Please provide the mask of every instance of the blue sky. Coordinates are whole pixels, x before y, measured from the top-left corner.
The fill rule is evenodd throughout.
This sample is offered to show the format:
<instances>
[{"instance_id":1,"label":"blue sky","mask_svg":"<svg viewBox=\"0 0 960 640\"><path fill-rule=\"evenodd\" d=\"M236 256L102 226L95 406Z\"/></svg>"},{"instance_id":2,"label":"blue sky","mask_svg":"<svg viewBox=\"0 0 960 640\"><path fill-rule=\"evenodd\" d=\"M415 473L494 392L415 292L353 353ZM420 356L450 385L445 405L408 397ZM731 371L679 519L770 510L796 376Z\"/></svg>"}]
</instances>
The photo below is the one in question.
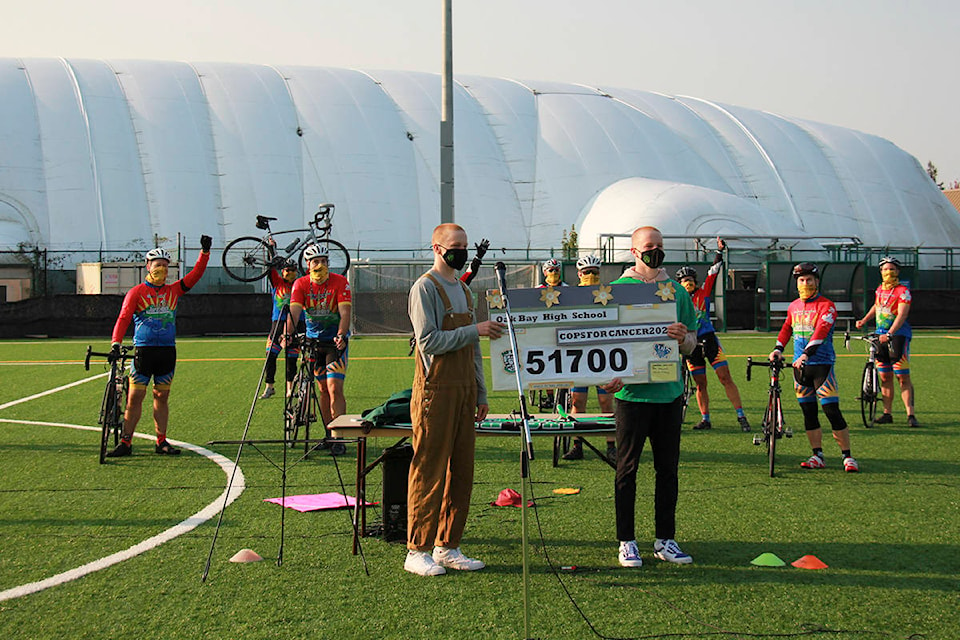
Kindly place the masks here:
<instances>
[{"instance_id":1,"label":"blue sky","mask_svg":"<svg viewBox=\"0 0 960 640\"><path fill-rule=\"evenodd\" d=\"M960 180L960 132L955 121L960 101L960 84L951 69L960 61L960 11L945 0L657 0L454 0L454 73L625 87L700 98L848 127L887 138L925 164L931 159L939 168L941 181ZM125 0L88 0L84 2L0 0L0 57L44 57L220 61L439 72L442 64L441 0L168 0L153 3Z\"/></svg>"}]
</instances>

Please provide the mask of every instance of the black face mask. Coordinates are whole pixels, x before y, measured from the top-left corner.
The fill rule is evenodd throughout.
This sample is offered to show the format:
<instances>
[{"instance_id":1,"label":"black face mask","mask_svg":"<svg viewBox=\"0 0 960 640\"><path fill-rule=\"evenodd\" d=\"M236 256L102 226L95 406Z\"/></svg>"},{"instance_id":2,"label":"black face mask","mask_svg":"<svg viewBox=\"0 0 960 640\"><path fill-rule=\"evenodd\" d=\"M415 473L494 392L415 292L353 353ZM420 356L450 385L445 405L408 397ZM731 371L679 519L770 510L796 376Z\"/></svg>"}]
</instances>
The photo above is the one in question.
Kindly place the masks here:
<instances>
[{"instance_id":1,"label":"black face mask","mask_svg":"<svg viewBox=\"0 0 960 640\"><path fill-rule=\"evenodd\" d=\"M463 269L468 259L468 252L466 248L450 248L442 255L446 263L455 270L459 271Z\"/></svg>"},{"instance_id":2,"label":"black face mask","mask_svg":"<svg viewBox=\"0 0 960 640\"><path fill-rule=\"evenodd\" d=\"M655 248L640 253L640 259L648 267L656 269L662 265L665 257L665 252L659 248Z\"/></svg>"}]
</instances>

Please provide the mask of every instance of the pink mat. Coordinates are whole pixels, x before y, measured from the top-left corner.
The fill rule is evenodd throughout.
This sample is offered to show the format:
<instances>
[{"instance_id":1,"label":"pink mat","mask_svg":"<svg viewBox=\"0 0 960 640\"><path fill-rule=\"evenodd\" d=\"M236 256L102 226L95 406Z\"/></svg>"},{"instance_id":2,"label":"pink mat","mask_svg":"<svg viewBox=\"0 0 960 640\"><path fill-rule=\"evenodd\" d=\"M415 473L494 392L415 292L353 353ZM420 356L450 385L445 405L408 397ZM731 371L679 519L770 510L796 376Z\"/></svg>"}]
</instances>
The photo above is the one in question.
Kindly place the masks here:
<instances>
[{"instance_id":1,"label":"pink mat","mask_svg":"<svg viewBox=\"0 0 960 640\"><path fill-rule=\"evenodd\" d=\"M329 493L288 496L284 499L280 498L275 498L265 499L263 501L278 504L302 512L318 510L333 509L352 507L356 504L356 499L351 496L344 496L342 493ZM375 503L366 502L366 505L369 506Z\"/></svg>"}]
</instances>

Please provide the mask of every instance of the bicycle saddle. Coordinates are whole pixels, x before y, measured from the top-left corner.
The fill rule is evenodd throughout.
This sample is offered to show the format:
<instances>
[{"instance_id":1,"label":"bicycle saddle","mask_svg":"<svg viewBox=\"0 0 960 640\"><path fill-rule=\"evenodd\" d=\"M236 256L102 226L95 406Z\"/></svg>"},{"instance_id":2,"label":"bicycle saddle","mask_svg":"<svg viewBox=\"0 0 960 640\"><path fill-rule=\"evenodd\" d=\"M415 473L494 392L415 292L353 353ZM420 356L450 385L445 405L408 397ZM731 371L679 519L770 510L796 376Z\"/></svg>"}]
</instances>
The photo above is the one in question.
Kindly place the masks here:
<instances>
[{"instance_id":1,"label":"bicycle saddle","mask_svg":"<svg viewBox=\"0 0 960 640\"><path fill-rule=\"evenodd\" d=\"M257 216L256 228L263 230L269 230L269 222L277 220L277 218L273 217L269 217L258 215Z\"/></svg>"}]
</instances>

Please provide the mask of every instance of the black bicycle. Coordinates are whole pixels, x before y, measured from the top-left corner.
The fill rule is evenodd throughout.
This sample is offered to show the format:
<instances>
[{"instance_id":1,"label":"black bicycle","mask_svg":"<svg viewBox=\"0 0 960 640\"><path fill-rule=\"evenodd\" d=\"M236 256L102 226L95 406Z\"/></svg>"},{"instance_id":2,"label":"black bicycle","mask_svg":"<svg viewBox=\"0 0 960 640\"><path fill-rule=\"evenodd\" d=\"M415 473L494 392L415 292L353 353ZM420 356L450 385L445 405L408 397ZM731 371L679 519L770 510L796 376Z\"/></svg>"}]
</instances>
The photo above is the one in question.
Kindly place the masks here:
<instances>
[{"instance_id":1,"label":"black bicycle","mask_svg":"<svg viewBox=\"0 0 960 640\"><path fill-rule=\"evenodd\" d=\"M256 227L267 232L261 237L247 236L234 239L226 245L222 255L222 265L230 277L243 282L252 282L262 279L274 268L279 268L288 260L296 257L301 272L306 271L303 252L311 244L323 245L327 247L330 272L346 275L350 265L349 252L343 245L330 237L334 204L320 204L312 222L305 228L271 232L270 223L278 218L257 215ZM298 234L281 246L276 239L293 234Z\"/></svg>"},{"instance_id":2,"label":"black bicycle","mask_svg":"<svg viewBox=\"0 0 960 640\"><path fill-rule=\"evenodd\" d=\"M104 392L98 422L102 427L101 432L99 452L99 463L104 464L111 434L113 438L113 447L118 445L124 421L124 416L129 385L129 374L126 364L133 356L134 347L121 346L119 353L100 353L92 351L92 347L88 345L85 360L85 370L90 370L90 360L93 356L106 358L110 366L110 373Z\"/></svg>"},{"instance_id":3,"label":"black bicycle","mask_svg":"<svg viewBox=\"0 0 960 640\"><path fill-rule=\"evenodd\" d=\"M332 342L307 337L303 334L299 334L290 340L300 348L300 363L292 384L291 394L286 400L284 410L284 440L290 449L296 445L301 434L305 456L315 449L329 448L332 455L342 455L347 447L340 441L326 438L325 426L322 422L316 378L314 371L320 348L329 348L334 346ZM316 441L310 439L311 426L319 420L324 428L324 437Z\"/></svg>"},{"instance_id":4,"label":"black bicycle","mask_svg":"<svg viewBox=\"0 0 960 640\"><path fill-rule=\"evenodd\" d=\"M877 357L880 347L879 334L868 334L864 336L856 336L856 339L866 342L867 357L861 377L861 385L859 398L860 402L862 420L865 427L869 429L873 426L877 411L878 404L882 397L881 389L877 366ZM848 331L844 333L844 347L849 350L849 344L851 337Z\"/></svg>"},{"instance_id":5,"label":"black bicycle","mask_svg":"<svg viewBox=\"0 0 960 640\"><path fill-rule=\"evenodd\" d=\"M697 386L692 374L690 373L686 357L682 357L680 362L681 370L681 378L683 386L683 390L681 396L682 401L681 424L685 421L686 415L691 398L696 399L696 392Z\"/></svg>"},{"instance_id":6,"label":"black bicycle","mask_svg":"<svg viewBox=\"0 0 960 640\"><path fill-rule=\"evenodd\" d=\"M785 366L782 358L771 361L754 362L752 357L747 357L746 379L751 380L751 369L754 365L770 368L770 385L768 395L768 402L761 425L761 432L755 435L753 441L754 445L765 444L768 456L770 477L774 477L776 441L785 436L792 437L792 431L786 427L782 406L781 397L780 375Z\"/></svg>"}]
</instances>

